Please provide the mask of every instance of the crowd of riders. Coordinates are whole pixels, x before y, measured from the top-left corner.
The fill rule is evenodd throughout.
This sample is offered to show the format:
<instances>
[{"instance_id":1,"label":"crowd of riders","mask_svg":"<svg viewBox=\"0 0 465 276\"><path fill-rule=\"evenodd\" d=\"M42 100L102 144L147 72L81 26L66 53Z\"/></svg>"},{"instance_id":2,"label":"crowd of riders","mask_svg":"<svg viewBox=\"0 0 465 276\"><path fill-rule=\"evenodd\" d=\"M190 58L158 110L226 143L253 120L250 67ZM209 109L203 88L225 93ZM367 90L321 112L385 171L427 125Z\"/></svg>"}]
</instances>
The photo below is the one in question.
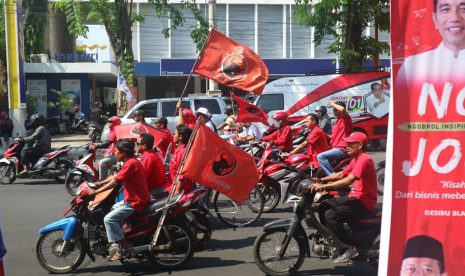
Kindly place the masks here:
<instances>
[{"instance_id":1,"label":"crowd of riders","mask_svg":"<svg viewBox=\"0 0 465 276\"><path fill-rule=\"evenodd\" d=\"M107 140L93 146L89 149L99 148L106 149L106 155L100 162L98 188L89 192L91 194L111 189L120 184L124 187L125 200L114 205L111 212L105 216L105 224L109 240L120 245L120 249L112 260L118 260L126 257L131 253L132 245L125 240L119 222L133 213L141 210L154 198L162 198L169 194L188 142L197 121L201 121L216 134L220 129L226 134L233 135L242 143L259 142L262 146L269 145L285 159L306 149L310 166L323 169L326 177L316 178L311 190L336 189L354 184L348 196L342 196L328 200L320 204L319 211L320 220L331 232L335 241L344 249L334 263L343 263L357 256L357 250L348 240L343 226L344 222L357 219L372 211L377 200L376 170L371 157L365 153L368 143L368 137L363 133L357 132L353 133L352 119L348 113L344 102L328 102L328 106L332 107L335 123L331 128L331 119L327 113L327 108L321 105L306 117L306 127L309 132L307 139L294 149L293 136L288 115L284 112L278 112L272 116L273 125L277 130L264 137L256 125L249 123L236 123L238 108L228 104L223 112L228 116L223 124L216 126L211 119L211 115L207 108L202 107L195 111L184 109L180 100L176 107L179 115L174 137L168 130L168 120L162 115L154 120L155 127L168 133L168 138L155 148L153 134L143 134L137 139L116 139L115 127L123 123L117 116L107 118L103 112L101 103L97 102L91 113L91 119L101 126L108 122L110 129L110 134ZM44 127L45 119L42 114L32 114L28 126L35 129L33 134L25 138L16 138L15 140L34 144L21 152L22 163L25 167L21 174L30 172L32 162L51 149L50 132ZM174 195L183 191L187 193L194 188L193 182L180 175ZM348 167L342 171L335 173L330 162L349 157L353 158ZM120 171L116 175L108 176L109 168L120 161L124 162ZM138 110L133 115L135 122L145 123L144 111ZM169 160L169 175L165 176L164 159ZM2 114L1 128L5 123L6 117ZM3 136L4 141L10 137ZM140 161L135 158L140 156Z\"/></svg>"}]
</instances>

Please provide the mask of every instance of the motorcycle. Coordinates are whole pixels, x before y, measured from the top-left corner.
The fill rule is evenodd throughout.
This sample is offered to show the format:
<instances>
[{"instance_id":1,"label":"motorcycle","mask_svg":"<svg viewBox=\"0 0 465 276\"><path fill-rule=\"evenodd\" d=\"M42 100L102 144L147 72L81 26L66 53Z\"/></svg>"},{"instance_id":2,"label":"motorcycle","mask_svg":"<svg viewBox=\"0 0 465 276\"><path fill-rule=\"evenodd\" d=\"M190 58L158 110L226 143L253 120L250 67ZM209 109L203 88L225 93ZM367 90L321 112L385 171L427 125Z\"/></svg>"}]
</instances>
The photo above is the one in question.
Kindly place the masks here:
<instances>
[{"instance_id":1,"label":"motorcycle","mask_svg":"<svg viewBox=\"0 0 465 276\"><path fill-rule=\"evenodd\" d=\"M24 142L15 142L9 146L3 157L0 161L0 183L5 184L11 184L18 178L43 179L53 179L60 183L65 183L65 179L68 171L74 167L74 162L69 158L67 154L71 149L69 146L65 146L58 149L52 149L47 153L44 154L35 164L31 172L23 175L17 175L19 168L22 168L21 164L21 152L25 144Z\"/></svg>"},{"instance_id":2,"label":"motorcycle","mask_svg":"<svg viewBox=\"0 0 465 276\"><path fill-rule=\"evenodd\" d=\"M72 134L76 131L87 133L89 132L89 126L87 120L87 118L85 118L83 113L82 112L77 120L75 118L75 113L76 112L67 110L64 114L68 116L68 118L65 124L66 130L68 133Z\"/></svg>"},{"instance_id":3,"label":"motorcycle","mask_svg":"<svg viewBox=\"0 0 465 276\"><path fill-rule=\"evenodd\" d=\"M97 122L92 121L89 126L89 138L90 138L92 143L97 143L101 142L102 128Z\"/></svg>"},{"instance_id":4,"label":"motorcycle","mask_svg":"<svg viewBox=\"0 0 465 276\"><path fill-rule=\"evenodd\" d=\"M287 196L292 190L296 194L301 195L302 199L299 204L294 210L294 216L275 220L263 226L263 233L257 237L253 247L254 258L259 269L268 275L290 275L296 272L303 264L305 256L310 257L310 250L320 259L337 258L341 249L333 240L329 230L318 221L312 209L316 192L311 192L312 173L301 173L294 180L286 192ZM382 204L376 204L374 210L359 220L347 223L349 229L348 235L353 245L357 247L359 254L356 258L347 261L347 265L362 263L368 263L377 270L379 257ZM307 226L317 229L316 233L312 233L308 237L302 225L302 221L306 222ZM314 241L310 248L309 240Z\"/></svg>"},{"instance_id":5,"label":"motorcycle","mask_svg":"<svg viewBox=\"0 0 465 276\"><path fill-rule=\"evenodd\" d=\"M37 259L43 268L53 273L67 273L76 269L81 265L86 255L95 263L95 255L99 255L110 260L119 249L118 245L112 244L108 241L104 223L104 217L110 210L119 191L119 187L100 193L95 196L89 196L87 192L89 188L96 188L97 184L85 182L81 184L75 196L63 216L65 216L72 210L75 214L50 224L39 231L40 236L37 242L36 249ZM193 256L195 249L195 238L190 228L185 221L177 216L194 202L201 198L206 193L195 193L190 197L181 193L173 196L171 204L166 205L166 199L161 199L150 202L143 211L134 213L125 219L123 227L123 232L126 239L133 244L133 250L129 259L147 259L156 267L169 270L175 270L185 266ZM155 246L151 244L162 213L165 208L169 208L168 215L165 220ZM129 260L123 258L122 263Z\"/></svg>"},{"instance_id":6,"label":"motorcycle","mask_svg":"<svg viewBox=\"0 0 465 276\"><path fill-rule=\"evenodd\" d=\"M378 195L383 195L384 193L384 189L385 171L385 160L379 162L375 165L376 169L377 177L377 189Z\"/></svg>"},{"instance_id":7,"label":"motorcycle","mask_svg":"<svg viewBox=\"0 0 465 276\"><path fill-rule=\"evenodd\" d=\"M260 151L264 151L263 156L264 156L262 170L262 177L259 182L259 186L261 186L261 190L265 198L265 203L264 212L271 212L276 208L289 185L289 180L294 177L297 171L304 168L308 165L309 157L304 154L294 154L285 159L273 152L271 147L267 146L266 149L260 149ZM340 189L340 191L331 191L317 194L319 195L315 197L315 202L321 202L336 195L345 195L347 189ZM339 160L332 162L333 169L337 172L342 171L350 162L354 158L351 157ZM289 197L283 199L283 204L298 203L301 198L293 194L289 194ZM320 168L315 171L316 175L320 177L324 175L324 171ZM261 147L255 144L254 147Z\"/></svg>"},{"instance_id":8,"label":"motorcycle","mask_svg":"<svg viewBox=\"0 0 465 276\"><path fill-rule=\"evenodd\" d=\"M45 121L45 125L46 127L49 131L51 135L59 134L60 132L60 115L56 115L58 116L46 118Z\"/></svg>"},{"instance_id":9,"label":"motorcycle","mask_svg":"<svg viewBox=\"0 0 465 276\"><path fill-rule=\"evenodd\" d=\"M76 191L81 184L86 181L91 182L96 182L98 179L98 172L99 162L95 166L94 163L98 149L96 148L90 151L89 147L94 145L93 143L89 143L84 147L87 153L83 156L80 159L76 164L75 168L71 169L68 173L65 180L65 186L68 193L73 196L77 195ZM118 166L111 166L109 176L118 171Z\"/></svg>"}]
</instances>

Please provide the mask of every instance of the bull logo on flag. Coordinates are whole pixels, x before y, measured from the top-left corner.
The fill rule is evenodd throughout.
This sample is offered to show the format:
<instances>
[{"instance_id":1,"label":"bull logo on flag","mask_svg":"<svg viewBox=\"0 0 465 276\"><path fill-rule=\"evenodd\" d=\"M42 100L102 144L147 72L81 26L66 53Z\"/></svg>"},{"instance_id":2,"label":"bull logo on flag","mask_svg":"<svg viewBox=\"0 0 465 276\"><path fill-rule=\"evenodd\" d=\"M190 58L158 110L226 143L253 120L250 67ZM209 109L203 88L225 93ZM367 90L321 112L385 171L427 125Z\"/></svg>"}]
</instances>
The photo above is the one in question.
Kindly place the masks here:
<instances>
[{"instance_id":1,"label":"bull logo on flag","mask_svg":"<svg viewBox=\"0 0 465 276\"><path fill-rule=\"evenodd\" d=\"M245 108L247 112L251 113L252 114L258 114L260 113L260 109L253 105L247 104Z\"/></svg>"},{"instance_id":2,"label":"bull logo on flag","mask_svg":"<svg viewBox=\"0 0 465 276\"><path fill-rule=\"evenodd\" d=\"M241 55L239 54L234 53L229 55L224 59L222 66L222 70L225 76L232 79L238 79L243 77L247 72L248 67L246 59Z\"/></svg>"},{"instance_id":3,"label":"bull logo on flag","mask_svg":"<svg viewBox=\"0 0 465 276\"><path fill-rule=\"evenodd\" d=\"M235 170L237 163L237 162L233 155L230 153L224 148L220 148L217 152L214 159L212 166L212 169L215 175L220 176L226 176L230 174Z\"/></svg>"},{"instance_id":4,"label":"bull logo on flag","mask_svg":"<svg viewBox=\"0 0 465 276\"><path fill-rule=\"evenodd\" d=\"M137 125L135 126L130 129L130 133L134 135L135 136L139 136L144 133L149 133L149 131L144 126L140 125Z\"/></svg>"}]
</instances>

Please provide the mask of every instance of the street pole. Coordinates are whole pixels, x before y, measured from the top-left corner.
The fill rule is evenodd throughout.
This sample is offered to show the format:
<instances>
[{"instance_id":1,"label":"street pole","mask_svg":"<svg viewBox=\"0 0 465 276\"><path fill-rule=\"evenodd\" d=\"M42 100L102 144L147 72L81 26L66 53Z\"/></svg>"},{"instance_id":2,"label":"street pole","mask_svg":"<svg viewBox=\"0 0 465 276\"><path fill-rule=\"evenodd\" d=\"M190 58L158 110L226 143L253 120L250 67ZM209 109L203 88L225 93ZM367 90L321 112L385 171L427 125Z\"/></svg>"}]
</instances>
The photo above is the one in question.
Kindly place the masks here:
<instances>
[{"instance_id":1,"label":"street pole","mask_svg":"<svg viewBox=\"0 0 465 276\"><path fill-rule=\"evenodd\" d=\"M210 25L215 28L217 28L216 6L216 0L209 0L208 5L209 3L209 16L208 20ZM209 91L218 90L219 88L218 83L212 80L209 80L209 86L208 84L209 90Z\"/></svg>"}]
</instances>

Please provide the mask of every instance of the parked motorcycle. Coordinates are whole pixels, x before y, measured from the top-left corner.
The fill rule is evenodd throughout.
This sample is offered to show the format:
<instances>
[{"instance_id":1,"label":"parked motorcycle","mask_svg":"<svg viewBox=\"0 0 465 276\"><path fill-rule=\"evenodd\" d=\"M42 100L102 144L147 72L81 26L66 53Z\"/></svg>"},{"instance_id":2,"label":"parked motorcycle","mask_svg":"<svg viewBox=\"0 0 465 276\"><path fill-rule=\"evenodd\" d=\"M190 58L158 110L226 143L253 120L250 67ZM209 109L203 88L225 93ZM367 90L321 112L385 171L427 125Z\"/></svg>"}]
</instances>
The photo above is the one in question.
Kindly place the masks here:
<instances>
[{"instance_id":1,"label":"parked motorcycle","mask_svg":"<svg viewBox=\"0 0 465 276\"><path fill-rule=\"evenodd\" d=\"M375 165L376 169L377 177L377 187L378 195L383 195L384 193L384 189L385 171L385 160L379 162Z\"/></svg>"},{"instance_id":2,"label":"parked motorcycle","mask_svg":"<svg viewBox=\"0 0 465 276\"><path fill-rule=\"evenodd\" d=\"M60 115L56 115L58 116L46 118L45 121L45 126L49 131L51 135L59 134L60 132Z\"/></svg>"},{"instance_id":3,"label":"parked motorcycle","mask_svg":"<svg viewBox=\"0 0 465 276\"><path fill-rule=\"evenodd\" d=\"M337 258L341 249L333 240L329 230L318 221L312 209L316 192L311 192L312 176L310 172L302 173L287 187L286 196L293 190L295 194L302 195L300 203L294 210L294 217L274 220L263 227L263 232L255 241L253 251L255 261L260 270L269 275L290 275L296 272L303 264L305 256L310 257L310 250L321 259ZM379 257L382 204L376 204L374 210L359 220L348 223L349 228L348 233L353 245L357 247L359 255L355 258L348 261L347 265L363 263L368 263L377 270ZM316 233L312 233L308 237L302 225L302 221L306 222L307 226L317 229ZM309 239L314 242L310 248Z\"/></svg>"},{"instance_id":4,"label":"parked motorcycle","mask_svg":"<svg viewBox=\"0 0 465 276\"><path fill-rule=\"evenodd\" d=\"M65 113L68 117L67 121L65 123L66 131L71 134L75 133L77 131L83 132L87 134L89 131L89 126L87 120L87 118L85 118L83 113L81 113L79 118L77 120L75 117L76 112L67 110Z\"/></svg>"},{"instance_id":5,"label":"parked motorcycle","mask_svg":"<svg viewBox=\"0 0 465 276\"><path fill-rule=\"evenodd\" d=\"M44 154L35 164L31 172L23 175L17 175L21 169L21 152L25 144L24 142L15 142L8 147L8 148L0 162L0 183L5 184L11 184L18 178L43 179L53 179L60 183L65 183L65 179L68 172L70 170L74 167L74 162L69 158L67 154L71 149L69 146L65 146L58 149L53 149L49 152Z\"/></svg>"},{"instance_id":6,"label":"parked motorcycle","mask_svg":"<svg viewBox=\"0 0 465 276\"><path fill-rule=\"evenodd\" d=\"M75 168L72 168L67 175L65 181L65 186L68 193L73 196L77 195L76 191L82 183L86 181L91 182L96 182L98 179L98 171L99 163L94 165L94 163L98 149L96 148L90 151L89 147L95 145L92 143L88 143L85 147L86 153L76 164ZM111 166L109 175L111 175L118 170L117 166Z\"/></svg>"},{"instance_id":7,"label":"parked motorcycle","mask_svg":"<svg viewBox=\"0 0 465 276\"><path fill-rule=\"evenodd\" d=\"M99 143L101 142L102 128L97 122L92 121L89 125L89 138L90 138L92 143Z\"/></svg>"},{"instance_id":8,"label":"parked motorcycle","mask_svg":"<svg viewBox=\"0 0 465 276\"><path fill-rule=\"evenodd\" d=\"M40 236L36 246L37 259L43 268L53 273L67 273L76 269L81 265L86 255L95 263L95 255L99 255L110 260L118 250L119 246L108 242L104 221L104 217L110 210L119 191L119 186L94 196L89 196L87 192L89 188L96 188L97 184L84 182L77 191L78 196L74 197L64 215L72 210L75 214L50 224L39 231ZM175 270L185 266L193 256L195 249L195 238L190 228L183 219L175 217L197 199L189 198L182 193L172 197L172 203L166 206L166 199L160 199L149 203L142 212L137 212L126 218L123 228L123 232L126 239L133 244L134 249L130 257L143 260L147 259L155 266L162 269ZM151 244L162 213L165 208L169 208L167 215L156 243L153 247Z\"/></svg>"}]
</instances>

